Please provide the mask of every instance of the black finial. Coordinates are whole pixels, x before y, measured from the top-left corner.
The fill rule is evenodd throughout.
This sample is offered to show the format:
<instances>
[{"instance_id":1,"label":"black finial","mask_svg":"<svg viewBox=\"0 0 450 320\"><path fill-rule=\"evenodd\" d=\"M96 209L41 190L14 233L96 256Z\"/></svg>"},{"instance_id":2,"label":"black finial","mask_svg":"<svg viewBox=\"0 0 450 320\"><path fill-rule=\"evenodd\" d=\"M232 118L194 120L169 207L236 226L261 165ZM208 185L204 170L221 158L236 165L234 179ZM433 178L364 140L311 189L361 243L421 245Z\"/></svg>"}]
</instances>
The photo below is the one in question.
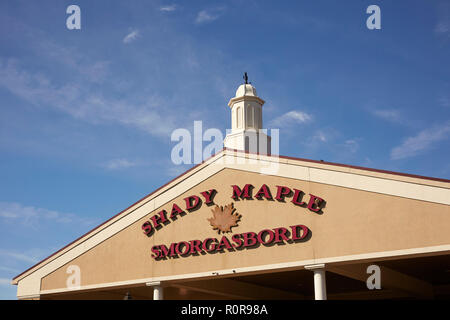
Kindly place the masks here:
<instances>
[{"instance_id":1,"label":"black finial","mask_svg":"<svg viewBox=\"0 0 450 320\"><path fill-rule=\"evenodd\" d=\"M248 77L247 72L244 72L244 76L243 77L246 85L247 83L248 85Z\"/></svg>"}]
</instances>

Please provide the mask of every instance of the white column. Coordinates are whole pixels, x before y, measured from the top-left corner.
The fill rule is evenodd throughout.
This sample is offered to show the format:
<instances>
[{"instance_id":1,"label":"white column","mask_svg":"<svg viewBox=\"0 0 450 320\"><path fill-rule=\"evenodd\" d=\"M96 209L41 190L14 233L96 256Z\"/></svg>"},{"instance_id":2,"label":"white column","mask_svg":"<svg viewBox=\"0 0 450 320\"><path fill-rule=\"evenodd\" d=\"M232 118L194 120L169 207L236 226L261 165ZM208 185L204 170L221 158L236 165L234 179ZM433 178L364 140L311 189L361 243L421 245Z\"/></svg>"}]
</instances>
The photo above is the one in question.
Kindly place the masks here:
<instances>
[{"instance_id":1,"label":"white column","mask_svg":"<svg viewBox=\"0 0 450 320\"><path fill-rule=\"evenodd\" d=\"M163 300L163 288L160 286L154 286L153 289L153 300Z\"/></svg>"},{"instance_id":2,"label":"white column","mask_svg":"<svg viewBox=\"0 0 450 320\"><path fill-rule=\"evenodd\" d=\"M161 286L161 282L157 281L153 282L149 282L145 285L153 288L153 300L163 300L163 287Z\"/></svg>"},{"instance_id":3,"label":"white column","mask_svg":"<svg viewBox=\"0 0 450 320\"><path fill-rule=\"evenodd\" d=\"M314 284L315 296L315 300L327 300L326 286L325 265L323 264L317 264L315 265L311 265L305 266L305 269L310 270L314 272Z\"/></svg>"}]
</instances>

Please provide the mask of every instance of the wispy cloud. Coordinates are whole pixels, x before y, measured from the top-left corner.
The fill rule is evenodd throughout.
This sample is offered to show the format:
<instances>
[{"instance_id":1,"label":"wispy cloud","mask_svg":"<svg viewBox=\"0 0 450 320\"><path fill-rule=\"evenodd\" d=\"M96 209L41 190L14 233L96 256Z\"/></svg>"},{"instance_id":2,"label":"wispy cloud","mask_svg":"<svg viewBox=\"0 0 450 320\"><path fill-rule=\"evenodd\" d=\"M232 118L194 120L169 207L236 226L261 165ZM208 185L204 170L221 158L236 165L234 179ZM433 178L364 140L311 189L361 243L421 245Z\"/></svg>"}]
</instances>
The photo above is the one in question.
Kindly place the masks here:
<instances>
[{"instance_id":1,"label":"wispy cloud","mask_svg":"<svg viewBox=\"0 0 450 320\"><path fill-rule=\"evenodd\" d=\"M450 22L448 21L441 21L436 24L434 31L439 34L448 35L450 34Z\"/></svg>"},{"instance_id":2,"label":"wispy cloud","mask_svg":"<svg viewBox=\"0 0 450 320\"><path fill-rule=\"evenodd\" d=\"M319 129L314 131L307 139L303 139L300 143L301 143L303 148L308 151L308 152L313 153L318 150L325 144L330 143L338 134L336 130L330 128L326 128L324 129Z\"/></svg>"},{"instance_id":3,"label":"wispy cloud","mask_svg":"<svg viewBox=\"0 0 450 320\"><path fill-rule=\"evenodd\" d=\"M0 278L0 286L11 286L11 279L5 278Z\"/></svg>"},{"instance_id":4,"label":"wispy cloud","mask_svg":"<svg viewBox=\"0 0 450 320\"><path fill-rule=\"evenodd\" d=\"M312 120L312 115L309 114L305 112L297 110L293 110L286 113L270 121L269 126L274 127L280 127L295 124L308 122Z\"/></svg>"},{"instance_id":5,"label":"wispy cloud","mask_svg":"<svg viewBox=\"0 0 450 320\"><path fill-rule=\"evenodd\" d=\"M312 138L312 141L317 142L317 141L322 142L326 142L330 139L328 137L323 131L319 130L317 131L316 131Z\"/></svg>"},{"instance_id":6,"label":"wispy cloud","mask_svg":"<svg viewBox=\"0 0 450 320\"><path fill-rule=\"evenodd\" d=\"M86 67L82 67L84 68L79 69L81 74L91 82L96 83L102 83L109 73L109 69L108 67L110 63L111 62L105 61L98 61Z\"/></svg>"},{"instance_id":7,"label":"wispy cloud","mask_svg":"<svg viewBox=\"0 0 450 320\"><path fill-rule=\"evenodd\" d=\"M10 260L11 259L20 261L33 264L37 263L39 260L39 258L34 257L28 254L9 250L1 249L0 250L0 256L6 258Z\"/></svg>"},{"instance_id":8,"label":"wispy cloud","mask_svg":"<svg viewBox=\"0 0 450 320\"><path fill-rule=\"evenodd\" d=\"M198 13L196 18L195 23L200 24L211 22L218 19L224 12L225 8L224 7L220 7L218 8L210 9L206 10L202 10Z\"/></svg>"},{"instance_id":9,"label":"wispy cloud","mask_svg":"<svg viewBox=\"0 0 450 320\"><path fill-rule=\"evenodd\" d=\"M362 139L358 138L354 138L356 139L349 139L344 142L344 146L345 150L346 150L351 153L356 153L359 149L359 141Z\"/></svg>"},{"instance_id":10,"label":"wispy cloud","mask_svg":"<svg viewBox=\"0 0 450 320\"><path fill-rule=\"evenodd\" d=\"M5 272L10 273L17 274L21 271L19 269L13 268L2 266L0 266L0 272Z\"/></svg>"},{"instance_id":11,"label":"wispy cloud","mask_svg":"<svg viewBox=\"0 0 450 320\"><path fill-rule=\"evenodd\" d=\"M115 170L129 168L137 165L139 164L135 161L133 161L126 159L120 158L122 159L113 159L107 162L102 165L103 167L109 170Z\"/></svg>"},{"instance_id":12,"label":"wispy cloud","mask_svg":"<svg viewBox=\"0 0 450 320\"><path fill-rule=\"evenodd\" d=\"M133 30L123 38L123 43L127 44L135 40L139 37L140 33L138 29L134 29L136 30Z\"/></svg>"},{"instance_id":13,"label":"wispy cloud","mask_svg":"<svg viewBox=\"0 0 450 320\"><path fill-rule=\"evenodd\" d=\"M366 110L374 117L397 126L400 125L405 127L416 128L421 123L411 115L409 111L399 109L395 108L387 108L383 109L381 108L371 107Z\"/></svg>"},{"instance_id":14,"label":"wispy cloud","mask_svg":"<svg viewBox=\"0 0 450 320\"><path fill-rule=\"evenodd\" d=\"M403 119L399 110L395 109L370 109L370 112L377 117L387 121L394 122L398 123L402 121Z\"/></svg>"},{"instance_id":15,"label":"wispy cloud","mask_svg":"<svg viewBox=\"0 0 450 320\"><path fill-rule=\"evenodd\" d=\"M450 135L450 121L442 125L423 130L415 136L407 138L401 145L396 147L391 150L391 159L395 160L407 158L415 156L431 148L432 146L440 141L447 139Z\"/></svg>"},{"instance_id":16,"label":"wispy cloud","mask_svg":"<svg viewBox=\"0 0 450 320\"><path fill-rule=\"evenodd\" d=\"M450 100L449 96L441 96L438 100L438 102L441 106L446 107L450 107Z\"/></svg>"},{"instance_id":17,"label":"wispy cloud","mask_svg":"<svg viewBox=\"0 0 450 320\"><path fill-rule=\"evenodd\" d=\"M326 160L336 162L348 163L350 161L358 161L361 157L360 151L362 142L364 138L362 137L346 137L341 131L329 126L325 126L313 131L309 128L302 133L303 138L298 142L301 147L301 157L306 157Z\"/></svg>"},{"instance_id":18,"label":"wispy cloud","mask_svg":"<svg viewBox=\"0 0 450 320\"><path fill-rule=\"evenodd\" d=\"M177 8L178 7L174 4L166 6L161 6L160 9L160 11L165 12L171 12L176 10Z\"/></svg>"},{"instance_id":19,"label":"wispy cloud","mask_svg":"<svg viewBox=\"0 0 450 320\"><path fill-rule=\"evenodd\" d=\"M145 104L132 104L125 98L120 100L104 98L98 91L91 93L89 85L82 83L68 83L57 86L45 75L41 73L32 73L20 68L16 60L9 60L5 63L0 59L0 84L17 96L34 105L50 107L68 114L75 118L92 124L105 123L114 123L129 127L137 128L153 135L166 136L175 128L174 120L171 116L162 114L162 100L155 96L147 98Z\"/></svg>"},{"instance_id":20,"label":"wispy cloud","mask_svg":"<svg viewBox=\"0 0 450 320\"><path fill-rule=\"evenodd\" d=\"M52 210L23 205L15 202L0 202L0 219L5 221L14 222L23 225L29 226L34 228L38 226L39 222L45 221L63 224L67 224L74 223L88 226L92 226L98 219L89 219L80 217L74 214L64 213Z\"/></svg>"},{"instance_id":21,"label":"wispy cloud","mask_svg":"<svg viewBox=\"0 0 450 320\"><path fill-rule=\"evenodd\" d=\"M447 3L440 3L438 6L438 19L435 26L434 31L438 36L442 36L446 39L450 39L450 6L447 1Z\"/></svg>"}]
</instances>

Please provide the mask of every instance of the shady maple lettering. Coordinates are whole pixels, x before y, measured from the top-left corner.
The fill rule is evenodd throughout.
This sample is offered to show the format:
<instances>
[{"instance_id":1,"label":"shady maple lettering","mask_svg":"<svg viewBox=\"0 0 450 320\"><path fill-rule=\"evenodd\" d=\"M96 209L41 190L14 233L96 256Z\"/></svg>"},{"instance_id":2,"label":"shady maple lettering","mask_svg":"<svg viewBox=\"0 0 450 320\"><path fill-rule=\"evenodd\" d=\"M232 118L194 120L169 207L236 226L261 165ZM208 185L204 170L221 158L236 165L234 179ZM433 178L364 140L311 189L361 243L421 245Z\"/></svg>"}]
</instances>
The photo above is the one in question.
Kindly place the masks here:
<instances>
[{"instance_id":1,"label":"shady maple lettering","mask_svg":"<svg viewBox=\"0 0 450 320\"><path fill-rule=\"evenodd\" d=\"M287 199L291 199L289 202L296 206L306 208L311 212L322 213L322 209L325 203L325 199L309 193L309 199L303 199L307 196L302 190L285 186L276 186L276 190L274 194L267 184L263 184L259 189L255 189L252 184L245 184L242 188L237 185L231 185L231 198L235 201L240 201L251 200L255 198L259 200L274 200L280 202L287 203ZM172 203L169 210L164 209L152 216L142 224L142 229L145 235L149 237L153 235L155 231L160 229L164 226L173 222L180 218L201 208L204 203L208 206L215 205L214 198L217 193L217 189L211 189L206 191L200 192L200 195L192 195L183 199L185 203ZM221 230L220 223L215 224L211 223L212 226L222 232L231 232L231 227L225 230ZM218 221L223 218L220 216L221 212L216 208L216 213L210 222L214 220ZM239 218L236 215L235 220Z\"/></svg>"}]
</instances>

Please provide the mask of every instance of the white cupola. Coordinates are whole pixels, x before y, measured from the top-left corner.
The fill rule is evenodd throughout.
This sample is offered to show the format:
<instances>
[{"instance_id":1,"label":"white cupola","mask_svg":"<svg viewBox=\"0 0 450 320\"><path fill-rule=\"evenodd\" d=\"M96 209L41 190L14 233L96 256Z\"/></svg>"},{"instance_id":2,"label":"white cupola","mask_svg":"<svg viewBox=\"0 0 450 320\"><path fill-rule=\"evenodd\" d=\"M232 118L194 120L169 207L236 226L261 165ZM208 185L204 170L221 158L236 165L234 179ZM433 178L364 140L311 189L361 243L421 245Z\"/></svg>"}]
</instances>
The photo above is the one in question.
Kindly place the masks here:
<instances>
[{"instance_id":1,"label":"white cupola","mask_svg":"<svg viewBox=\"0 0 450 320\"><path fill-rule=\"evenodd\" d=\"M266 134L262 128L262 107L265 101L258 97L256 90L248 81L247 73L244 74L245 83L239 86L234 97L230 99L228 105L231 109L231 132L227 134L224 140L224 146L227 148L242 150L254 153L265 154L270 154L270 137Z\"/></svg>"}]
</instances>

